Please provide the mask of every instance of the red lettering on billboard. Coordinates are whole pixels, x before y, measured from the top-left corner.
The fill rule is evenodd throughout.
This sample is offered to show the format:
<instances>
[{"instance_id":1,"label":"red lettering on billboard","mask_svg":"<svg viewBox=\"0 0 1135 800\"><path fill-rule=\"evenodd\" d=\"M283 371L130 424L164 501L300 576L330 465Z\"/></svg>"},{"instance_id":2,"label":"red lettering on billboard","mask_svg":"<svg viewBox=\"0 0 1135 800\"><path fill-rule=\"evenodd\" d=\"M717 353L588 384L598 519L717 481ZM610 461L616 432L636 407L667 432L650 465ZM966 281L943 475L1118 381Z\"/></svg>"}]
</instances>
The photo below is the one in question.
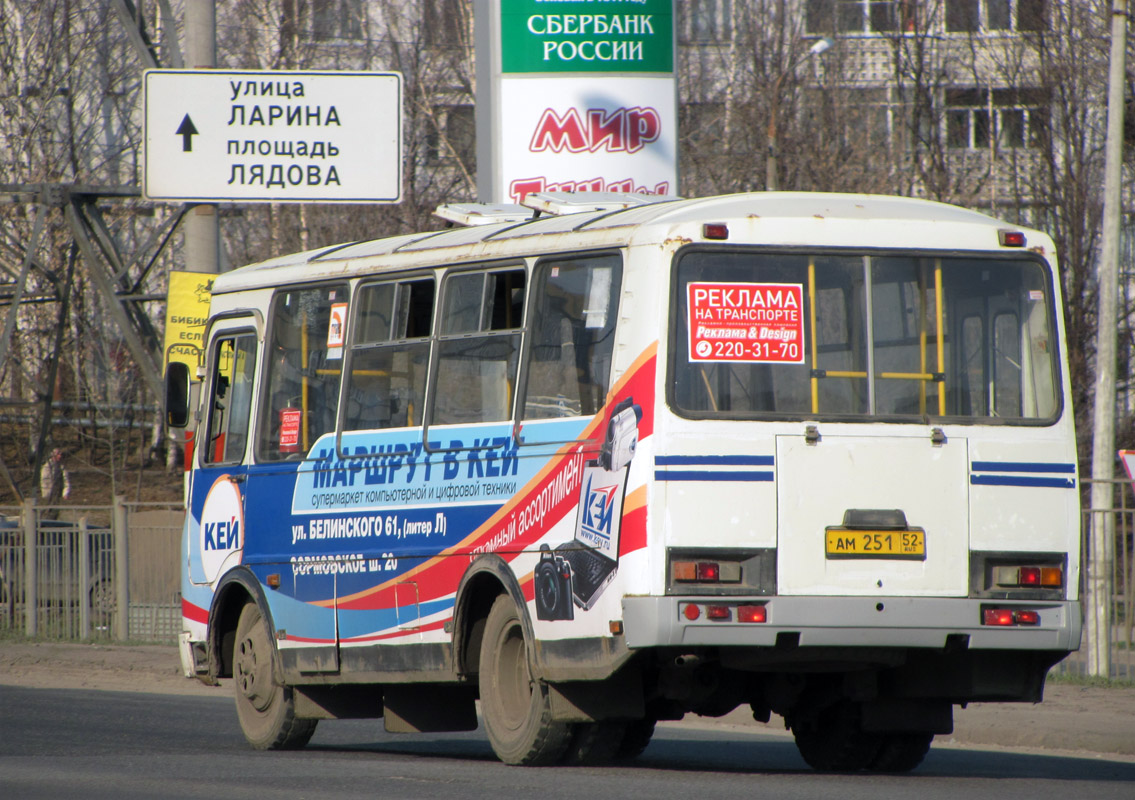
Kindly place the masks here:
<instances>
[{"instance_id":1,"label":"red lettering on billboard","mask_svg":"<svg viewBox=\"0 0 1135 800\"><path fill-rule=\"evenodd\" d=\"M606 151L635 153L659 138L662 127L661 117L657 110L647 107L633 107L613 110L589 109L583 114L573 107L561 115L552 109L545 109L530 140L529 149L532 153L548 150L558 153L566 150L573 153Z\"/></svg>"},{"instance_id":2,"label":"red lettering on billboard","mask_svg":"<svg viewBox=\"0 0 1135 800\"><path fill-rule=\"evenodd\" d=\"M669 182L660 182L652 188L635 185L634 179L608 181L600 177L577 181L568 181L556 182L542 176L514 180L510 183L509 192L511 202L521 204L528 194L535 192L630 192L651 195L668 195L670 190Z\"/></svg>"}]
</instances>

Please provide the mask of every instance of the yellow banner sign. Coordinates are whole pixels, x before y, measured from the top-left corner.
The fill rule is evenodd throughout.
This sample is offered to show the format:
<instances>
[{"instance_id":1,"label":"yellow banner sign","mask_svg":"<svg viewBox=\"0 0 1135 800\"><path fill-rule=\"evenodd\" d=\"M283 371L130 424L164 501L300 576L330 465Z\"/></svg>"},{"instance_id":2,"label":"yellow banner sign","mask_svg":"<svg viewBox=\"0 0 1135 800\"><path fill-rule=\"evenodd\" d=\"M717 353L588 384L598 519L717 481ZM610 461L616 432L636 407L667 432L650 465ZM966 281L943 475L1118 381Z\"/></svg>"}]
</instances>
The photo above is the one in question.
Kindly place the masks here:
<instances>
[{"instance_id":1,"label":"yellow banner sign","mask_svg":"<svg viewBox=\"0 0 1135 800\"><path fill-rule=\"evenodd\" d=\"M165 346L166 362L175 361L187 364L192 375L197 366L204 363L203 338L208 317L214 274L172 270L169 275L169 284L166 313Z\"/></svg>"}]
</instances>

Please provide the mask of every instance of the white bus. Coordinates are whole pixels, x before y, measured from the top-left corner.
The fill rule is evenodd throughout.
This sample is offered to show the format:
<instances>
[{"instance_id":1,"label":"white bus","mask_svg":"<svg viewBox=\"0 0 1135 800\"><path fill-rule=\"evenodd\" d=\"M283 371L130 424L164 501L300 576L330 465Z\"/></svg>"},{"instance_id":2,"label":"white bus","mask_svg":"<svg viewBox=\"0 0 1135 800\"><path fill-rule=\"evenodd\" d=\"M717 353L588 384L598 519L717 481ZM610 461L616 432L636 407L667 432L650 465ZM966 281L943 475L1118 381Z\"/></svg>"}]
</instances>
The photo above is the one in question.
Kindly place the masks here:
<instances>
[{"instance_id":1,"label":"white bus","mask_svg":"<svg viewBox=\"0 0 1135 800\"><path fill-rule=\"evenodd\" d=\"M321 718L383 717L388 731L472 730L480 719L496 754L511 764L585 763L636 755L647 746L657 721L750 708L758 721L781 715L806 762L821 770L906 771L920 763L935 735L952 731L952 706L973 701L1039 701L1048 669L1080 644L1079 521L1076 452L1056 257L1049 236L955 207L912 199L857 195L770 193L641 203L619 198L533 196L530 203L553 213L499 221L468 206L455 210L488 223L348 244L270 260L217 277L197 390L177 367L170 371L168 417L196 431L184 535L182 660L187 676L234 679L237 714L254 748L301 748Z\"/></svg>"}]
</instances>

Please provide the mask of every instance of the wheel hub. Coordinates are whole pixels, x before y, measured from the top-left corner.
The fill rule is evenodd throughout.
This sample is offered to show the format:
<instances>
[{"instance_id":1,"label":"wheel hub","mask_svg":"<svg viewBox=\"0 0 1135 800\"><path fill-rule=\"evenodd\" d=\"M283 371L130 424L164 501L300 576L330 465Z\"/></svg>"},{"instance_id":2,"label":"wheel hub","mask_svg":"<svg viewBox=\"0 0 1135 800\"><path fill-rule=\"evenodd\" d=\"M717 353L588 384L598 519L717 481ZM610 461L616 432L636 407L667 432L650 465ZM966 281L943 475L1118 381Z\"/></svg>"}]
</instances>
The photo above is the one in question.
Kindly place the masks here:
<instances>
[{"instance_id":1,"label":"wheel hub","mask_svg":"<svg viewBox=\"0 0 1135 800\"><path fill-rule=\"evenodd\" d=\"M268 659L260 658L256 643L251 635L238 642L234 676L241 693L256 710L263 711L268 707L271 697L271 683L270 666Z\"/></svg>"}]
</instances>

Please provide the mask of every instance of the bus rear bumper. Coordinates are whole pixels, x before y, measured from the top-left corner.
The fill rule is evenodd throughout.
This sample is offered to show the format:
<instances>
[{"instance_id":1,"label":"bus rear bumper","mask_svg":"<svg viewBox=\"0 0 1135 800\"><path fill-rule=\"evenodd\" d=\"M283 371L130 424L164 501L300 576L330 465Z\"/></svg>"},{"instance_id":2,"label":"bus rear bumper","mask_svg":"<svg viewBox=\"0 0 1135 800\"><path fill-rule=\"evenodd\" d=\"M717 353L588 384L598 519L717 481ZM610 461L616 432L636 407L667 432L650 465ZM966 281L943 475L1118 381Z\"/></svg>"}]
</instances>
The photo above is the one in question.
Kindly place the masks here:
<instances>
[{"instance_id":1,"label":"bus rear bumper","mask_svg":"<svg viewBox=\"0 0 1135 800\"><path fill-rule=\"evenodd\" d=\"M628 596L623 598L624 626L627 645L633 649L672 646L839 647L962 648L980 650L1076 651L1080 646L1082 622L1080 604L1075 601L1016 601L963 598L856 597L801 597L713 598L702 596ZM1036 624L984 625L985 609L1004 609L1036 612ZM765 622L738 622L738 609L743 606L763 606ZM707 606L728 606L729 618L707 619ZM691 620L685 609L691 604L699 606L697 617Z\"/></svg>"}]
</instances>

